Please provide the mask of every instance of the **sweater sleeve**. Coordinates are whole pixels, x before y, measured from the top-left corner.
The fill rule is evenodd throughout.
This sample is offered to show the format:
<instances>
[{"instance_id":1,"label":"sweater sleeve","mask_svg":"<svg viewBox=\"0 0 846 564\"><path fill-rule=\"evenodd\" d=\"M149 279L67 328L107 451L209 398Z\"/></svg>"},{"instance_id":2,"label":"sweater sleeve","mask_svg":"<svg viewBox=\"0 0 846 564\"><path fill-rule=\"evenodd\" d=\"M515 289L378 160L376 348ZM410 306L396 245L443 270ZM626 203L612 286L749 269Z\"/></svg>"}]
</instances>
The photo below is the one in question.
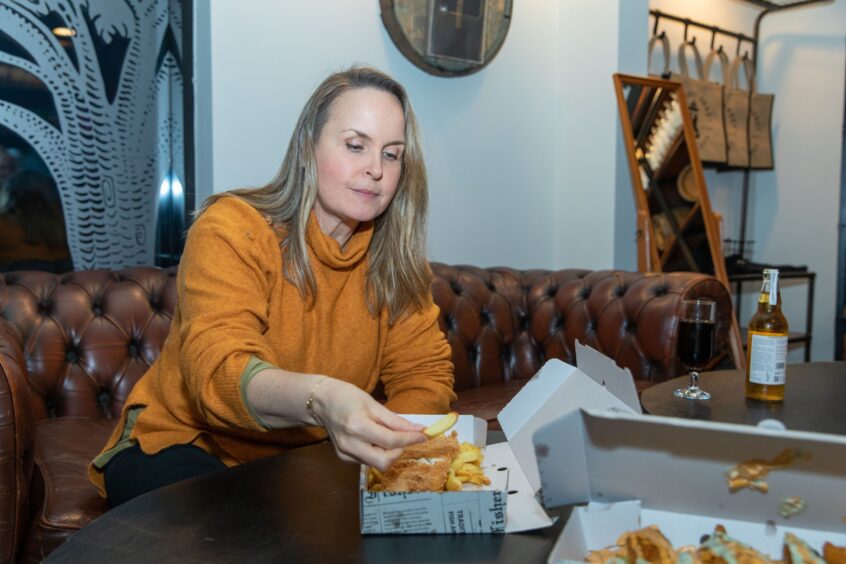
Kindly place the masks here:
<instances>
[{"instance_id":1,"label":"sweater sleeve","mask_svg":"<svg viewBox=\"0 0 846 564\"><path fill-rule=\"evenodd\" d=\"M264 335L267 328L269 299L275 273L280 269L280 255L275 236L258 213L247 204L233 198L225 198L213 204L198 219L189 232L178 275L177 286L182 322L180 328L180 369L197 414L212 428L231 430L238 428L265 430L250 413L242 398L240 389L241 377L251 358L255 357L278 366L276 354Z\"/></svg>"},{"instance_id":2,"label":"sweater sleeve","mask_svg":"<svg viewBox=\"0 0 846 564\"><path fill-rule=\"evenodd\" d=\"M398 413L446 413L456 398L453 388L453 367L450 348L438 325L439 308L434 304L430 295L428 306L421 311L404 316L389 328L381 375L388 401L385 406Z\"/></svg>"}]
</instances>

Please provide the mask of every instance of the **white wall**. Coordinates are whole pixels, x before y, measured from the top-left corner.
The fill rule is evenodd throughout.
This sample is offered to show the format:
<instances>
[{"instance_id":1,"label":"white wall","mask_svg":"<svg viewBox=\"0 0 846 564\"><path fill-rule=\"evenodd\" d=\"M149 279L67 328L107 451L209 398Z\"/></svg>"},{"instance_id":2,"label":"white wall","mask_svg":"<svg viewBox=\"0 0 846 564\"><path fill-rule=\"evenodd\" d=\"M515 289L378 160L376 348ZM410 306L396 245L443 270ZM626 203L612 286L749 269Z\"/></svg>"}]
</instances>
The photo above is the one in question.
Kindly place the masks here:
<instances>
[{"instance_id":1,"label":"white wall","mask_svg":"<svg viewBox=\"0 0 846 564\"><path fill-rule=\"evenodd\" d=\"M558 178L555 184L557 229L556 233L558 265L563 267L578 266L593 268L615 267L636 269L635 220L633 199L629 183L622 192L618 186L619 176L628 179L612 76L614 72L641 73L645 70L647 4L645 0L599 1L569 1L559 2L561 12L558 33L558 49L559 89L556 104L560 112L558 135L557 166ZM624 166L624 175L617 175L617 166Z\"/></svg>"},{"instance_id":2,"label":"white wall","mask_svg":"<svg viewBox=\"0 0 846 564\"><path fill-rule=\"evenodd\" d=\"M764 16L759 43L758 83L760 91L775 93L773 121L775 170L752 173L747 230L747 238L755 241L752 260L764 263L806 265L817 274L813 335L812 360L829 360L833 357L836 296L837 241L840 200L840 181L846 51L846 0L835 0L828 3L785 10ZM755 19L761 9L740 0L650 0L650 8L753 35ZM712 171L705 174L714 209L725 216L725 236L738 239L741 200L742 174L738 172L717 173ZM804 330L806 285L795 283L783 289L785 312L793 330ZM744 325L752 314L755 285L750 283L739 322ZM668 22L660 26L669 34L673 46L678 46L683 25ZM710 32L694 31L700 46L710 44ZM737 43L732 39L717 39L733 54ZM801 348L790 352L790 361L802 360Z\"/></svg>"},{"instance_id":3,"label":"white wall","mask_svg":"<svg viewBox=\"0 0 846 564\"><path fill-rule=\"evenodd\" d=\"M198 49L211 52L207 65L198 59L198 81L210 81L210 103L198 104L198 136L205 126L205 155L198 143L198 175L214 192L266 182L277 169L298 114L308 95L326 74L360 61L385 70L406 86L422 126L430 179L429 255L442 262L551 268L565 267L612 268L615 258L616 109L610 75L618 69L619 54L633 50L622 43L635 36L642 50L647 0L536 0L515 2L512 24L504 46L490 65L480 72L460 79L430 76L409 63L393 45L380 20L379 2L339 0L304 1L254 0L229 1L197 2L197 25L208 19L208 35L197 30ZM629 18L635 5L639 23L626 22L621 34L621 13ZM632 240L628 254L635 254Z\"/></svg>"},{"instance_id":4,"label":"white wall","mask_svg":"<svg viewBox=\"0 0 846 564\"><path fill-rule=\"evenodd\" d=\"M381 26L378 1L320 0L214 0L197 3L197 174L199 195L266 182L278 167L297 116L308 95L326 74L357 62L374 65L392 74L407 87L422 126L430 179L429 257L443 262L524 267L635 268L634 213L627 169L621 154L617 111L611 81L613 71L644 74L648 7L751 33L758 8L739 0L539 0L515 2L512 25L502 50L487 68L471 76L447 79L428 75L404 59ZM801 8L766 17L762 31L760 88L775 92L775 171L754 173L747 238L755 239L754 261L807 265L818 273L813 359L832 358L837 256L836 245L843 101L846 0L837 0L824 6ZM725 216L725 236L738 237L741 174L708 172L707 178L714 208ZM804 286L785 288L788 317L796 327L804 323ZM680 32L681 26L666 24L668 34ZM752 313L745 308L741 323ZM699 44L711 41L706 33Z\"/></svg>"},{"instance_id":5,"label":"white wall","mask_svg":"<svg viewBox=\"0 0 846 564\"><path fill-rule=\"evenodd\" d=\"M637 271L636 232L636 215L632 183L625 144L623 139L619 113L616 105L611 113L616 124L614 138L616 146L615 179L615 215L614 268ZM618 44L618 66L621 72L636 75L647 75L647 54L648 36L646 23L648 19L648 0L621 2L618 26L621 39Z\"/></svg>"}]
</instances>

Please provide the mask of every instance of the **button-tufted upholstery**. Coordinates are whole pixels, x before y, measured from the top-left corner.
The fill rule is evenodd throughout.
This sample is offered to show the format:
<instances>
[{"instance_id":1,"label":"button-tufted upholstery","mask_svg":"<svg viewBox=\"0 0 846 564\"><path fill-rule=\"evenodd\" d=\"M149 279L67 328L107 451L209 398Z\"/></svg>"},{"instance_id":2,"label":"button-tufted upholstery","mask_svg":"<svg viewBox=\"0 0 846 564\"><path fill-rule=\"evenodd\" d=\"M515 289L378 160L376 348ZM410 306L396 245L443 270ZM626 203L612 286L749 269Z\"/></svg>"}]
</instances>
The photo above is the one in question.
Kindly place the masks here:
<instances>
[{"instance_id":1,"label":"button-tufted upholstery","mask_svg":"<svg viewBox=\"0 0 846 564\"><path fill-rule=\"evenodd\" d=\"M441 310L440 325L452 348L455 368L455 388L460 397L454 407L460 412L473 413L496 426L495 417L508 400L548 359L557 358L575 365L574 343L577 339L614 359L618 365L631 369L639 390L682 374L684 370L675 355L681 300L695 298L711 298L718 302L716 325L717 351L727 351L727 337L732 316L730 297L722 284L711 276L684 272L663 274L569 269L556 271L454 266L434 263L433 296Z\"/></svg>"},{"instance_id":2,"label":"button-tufted upholstery","mask_svg":"<svg viewBox=\"0 0 846 564\"><path fill-rule=\"evenodd\" d=\"M22 272L0 275L0 392L0 562L11 562L18 546L20 561L39 561L79 528L108 508L87 480L86 467L105 442L132 386L156 358L168 331L175 304L175 269L138 268L119 271L86 271L57 275L44 272Z\"/></svg>"},{"instance_id":3,"label":"button-tufted upholstery","mask_svg":"<svg viewBox=\"0 0 846 564\"><path fill-rule=\"evenodd\" d=\"M168 331L175 304L175 269L136 268L119 271L86 271L57 275L40 272L0 273L0 563L40 561L71 534L108 508L86 479L86 466L104 443L132 386L157 357ZM579 270L543 271L434 264L433 296L441 311L440 324L452 348L458 396L457 410L493 420L497 412L549 357L573 363L575 338L598 349L630 369L641 387L682 373L674 356L680 300L691 297L708 297L718 300L717 345L723 349L732 312L729 294L714 277L689 273L657 274Z\"/></svg>"}]
</instances>

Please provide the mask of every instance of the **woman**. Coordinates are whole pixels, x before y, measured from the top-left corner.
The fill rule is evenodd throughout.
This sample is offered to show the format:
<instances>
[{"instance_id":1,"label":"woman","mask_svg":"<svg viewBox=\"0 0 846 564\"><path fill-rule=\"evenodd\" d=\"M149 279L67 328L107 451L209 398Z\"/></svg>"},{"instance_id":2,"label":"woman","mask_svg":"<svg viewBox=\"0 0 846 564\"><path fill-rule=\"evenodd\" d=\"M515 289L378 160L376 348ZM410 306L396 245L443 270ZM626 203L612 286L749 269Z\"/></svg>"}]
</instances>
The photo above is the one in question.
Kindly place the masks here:
<instances>
[{"instance_id":1,"label":"woman","mask_svg":"<svg viewBox=\"0 0 846 564\"><path fill-rule=\"evenodd\" d=\"M170 332L158 359L132 389L117 428L89 469L89 476L113 506L145 492L179 480L329 438L341 460L387 468L405 446L425 440L421 426L412 424L395 413L444 413L455 398L449 347L438 327L424 247L427 185L415 118L404 89L390 77L370 68L354 68L328 77L312 95L301 113L279 173L267 186L215 195L206 202L189 232L178 276L178 300ZM379 381L383 383L388 402L383 406L370 396Z\"/></svg>"}]
</instances>

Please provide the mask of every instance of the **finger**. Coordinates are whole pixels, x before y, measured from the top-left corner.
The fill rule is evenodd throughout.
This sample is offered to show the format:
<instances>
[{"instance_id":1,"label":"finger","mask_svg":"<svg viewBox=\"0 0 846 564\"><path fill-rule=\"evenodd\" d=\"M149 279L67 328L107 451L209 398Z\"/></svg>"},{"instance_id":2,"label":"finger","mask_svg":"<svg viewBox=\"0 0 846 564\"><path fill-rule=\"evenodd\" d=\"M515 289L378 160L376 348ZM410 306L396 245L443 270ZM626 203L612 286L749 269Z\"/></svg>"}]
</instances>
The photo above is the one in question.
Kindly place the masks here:
<instances>
[{"instance_id":1,"label":"finger","mask_svg":"<svg viewBox=\"0 0 846 564\"><path fill-rule=\"evenodd\" d=\"M421 432L427 427L422 424L412 422L397 414L384 406L380 404L376 404L373 409L373 415L385 426L396 431Z\"/></svg>"},{"instance_id":2,"label":"finger","mask_svg":"<svg viewBox=\"0 0 846 564\"><path fill-rule=\"evenodd\" d=\"M359 461L358 459L343 452L339 449L336 448L336 454L341 461L348 463L358 463Z\"/></svg>"},{"instance_id":3,"label":"finger","mask_svg":"<svg viewBox=\"0 0 846 564\"><path fill-rule=\"evenodd\" d=\"M386 471L401 454L402 450L401 448L391 449L385 449L375 446L370 446L367 453L365 455L370 462L366 463L377 468L381 471Z\"/></svg>"},{"instance_id":4,"label":"finger","mask_svg":"<svg viewBox=\"0 0 846 564\"><path fill-rule=\"evenodd\" d=\"M390 449L386 449L358 440L348 438L341 444L336 444L335 449L337 454L340 459L346 462L357 462L377 468L384 472L402 453L402 448Z\"/></svg>"},{"instance_id":5,"label":"finger","mask_svg":"<svg viewBox=\"0 0 846 564\"><path fill-rule=\"evenodd\" d=\"M384 467L379 467L380 470L384 471L388 469L391 465L395 461L399 458L403 451L400 447L395 449L380 449L382 454L381 458L384 465Z\"/></svg>"},{"instance_id":6,"label":"finger","mask_svg":"<svg viewBox=\"0 0 846 564\"><path fill-rule=\"evenodd\" d=\"M357 434L359 439L370 444L386 449L402 448L414 444L424 442L428 439L421 431L395 431L385 426L379 421L375 419L370 419L363 423Z\"/></svg>"}]
</instances>

